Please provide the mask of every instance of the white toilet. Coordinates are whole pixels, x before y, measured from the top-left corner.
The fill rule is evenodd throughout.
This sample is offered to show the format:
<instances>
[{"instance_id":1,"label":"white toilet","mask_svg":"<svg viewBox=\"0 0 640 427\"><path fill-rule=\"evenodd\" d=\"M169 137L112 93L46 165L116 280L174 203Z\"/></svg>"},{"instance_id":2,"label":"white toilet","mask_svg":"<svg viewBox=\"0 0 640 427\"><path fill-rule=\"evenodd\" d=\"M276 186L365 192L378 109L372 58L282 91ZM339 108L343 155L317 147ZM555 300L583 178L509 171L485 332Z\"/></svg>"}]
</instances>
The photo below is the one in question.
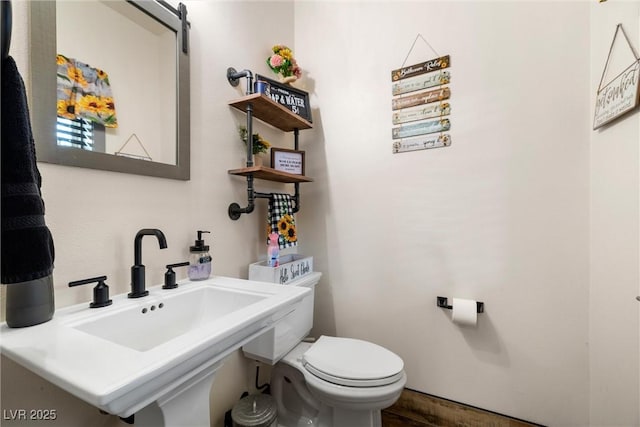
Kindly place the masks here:
<instances>
[{"instance_id":1,"label":"white toilet","mask_svg":"<svg viewBox=\"0 0 640 427\"><path fill-rule=\"evenodd\" d=\"M381 427L381 409L391 406L399 397L406 382L402 359L390 351L376 344L356 339L322 336L316 342L302 342L311 329L313 316L313 291L305 298L300 309L291 314L286 322L281 322L272 330L244 346L243 350L246 356L273 365L271 377L271 392L278 406L278 427ZM314 272L286 286L306 286L313 290L320 279L321 273Z\"/></svg>"}]
</instances>

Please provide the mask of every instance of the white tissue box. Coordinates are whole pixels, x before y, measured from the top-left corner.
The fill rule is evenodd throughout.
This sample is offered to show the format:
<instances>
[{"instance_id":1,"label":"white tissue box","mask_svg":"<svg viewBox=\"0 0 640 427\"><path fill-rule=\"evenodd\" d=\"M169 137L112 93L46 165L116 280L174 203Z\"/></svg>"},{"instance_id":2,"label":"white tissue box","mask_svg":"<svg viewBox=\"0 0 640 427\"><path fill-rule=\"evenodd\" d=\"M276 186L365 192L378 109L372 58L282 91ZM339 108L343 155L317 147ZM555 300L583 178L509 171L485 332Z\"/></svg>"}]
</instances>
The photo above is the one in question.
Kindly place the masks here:
<instances>
[{"instance_id":1,"label":"white tissue box","mask_svg":"<svg viewBox=\"0 0 640 427\"><path fill-rule=\"evenodd\" d=\"M302 255L294 254L280 256L279 261L280 265L277 267L269 267L266 261L253 263L249 265L249 280L260 281L274 283L285 284L301 278L313 272L313 257L306 257Z\"/></svg>"}]
</instances>

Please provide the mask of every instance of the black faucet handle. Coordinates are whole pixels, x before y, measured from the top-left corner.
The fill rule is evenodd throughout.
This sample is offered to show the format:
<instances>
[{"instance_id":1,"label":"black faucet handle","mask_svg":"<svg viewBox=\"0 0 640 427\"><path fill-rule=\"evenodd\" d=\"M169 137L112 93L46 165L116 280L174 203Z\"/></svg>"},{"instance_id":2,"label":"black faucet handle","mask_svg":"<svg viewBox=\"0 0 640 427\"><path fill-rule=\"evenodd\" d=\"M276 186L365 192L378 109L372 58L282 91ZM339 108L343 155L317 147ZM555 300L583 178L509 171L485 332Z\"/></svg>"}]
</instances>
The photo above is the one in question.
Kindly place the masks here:
<instances>
[{"instance_id":1,"label":"black faucet handle","mask_svg":"<svg viewBox=\"0 0 640 427\"><path fill-rule=\"evenodd\" d=\"M161 289L173 289L178 287L178 284L176 282L176 276L173 268L185 266L189 266L189 262L183 262L179 263L166 265L167 271L165 274L165 282Z\"/></svg>"},{"instance_id":2,"label":"black faucet handle","mask_svg":"<svg viewBox=\"0 0 640 427\"><path fill-rule=\"evenodd\" d=\"M90 303L90 308L98 308L108 306L112 304L112 300L109 297L109 289L105 282L107 280L107 276L101 276L69 282L67 286L71 287L98 282L93 291L93 302Z\"/></svg>"}]
</instances>

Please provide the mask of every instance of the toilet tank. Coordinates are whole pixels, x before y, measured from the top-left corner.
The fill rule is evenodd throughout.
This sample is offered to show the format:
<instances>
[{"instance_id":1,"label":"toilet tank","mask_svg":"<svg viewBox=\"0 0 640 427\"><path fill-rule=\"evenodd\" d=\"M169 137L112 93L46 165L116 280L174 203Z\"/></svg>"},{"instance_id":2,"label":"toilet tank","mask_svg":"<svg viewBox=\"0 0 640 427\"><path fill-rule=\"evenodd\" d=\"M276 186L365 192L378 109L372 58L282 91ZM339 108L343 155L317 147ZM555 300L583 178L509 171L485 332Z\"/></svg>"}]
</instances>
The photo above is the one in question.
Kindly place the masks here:
<instances>
[{"instance_id":1,"label":"toilet tank","mask_svg":"<svg viewBox=\"0 0 640 427\"><path fill-rule=\"evenodd\" d=\"M298 309L288 314L282 319L271 329L243 346L242 349L245 356L268 364L273 365L304 339L310 333L313 323L314 294L315 286L319 281L322 274L318 272L314 272L299 279L282 286L300 286L307 287L312 289L308 296L304 298Z\"/></svg>"}]
</instances>

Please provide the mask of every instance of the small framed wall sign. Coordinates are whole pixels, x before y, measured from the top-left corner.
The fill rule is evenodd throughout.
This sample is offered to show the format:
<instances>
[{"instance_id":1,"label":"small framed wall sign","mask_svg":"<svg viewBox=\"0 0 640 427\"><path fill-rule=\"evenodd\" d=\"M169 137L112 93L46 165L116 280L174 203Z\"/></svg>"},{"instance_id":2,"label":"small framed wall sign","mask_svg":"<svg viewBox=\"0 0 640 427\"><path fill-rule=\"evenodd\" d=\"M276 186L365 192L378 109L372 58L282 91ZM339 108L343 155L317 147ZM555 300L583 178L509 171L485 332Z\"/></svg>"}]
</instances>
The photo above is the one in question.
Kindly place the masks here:
<instances>
[{"instance_id":1,"label":"small framed wall sign","mask_svg":"<svg viewBox=\"0 0 640 427\"><path fill-rule=\"evenodd\" d=\"M304 157L305 153L304 151L276 148L271 148L271 165L273 169L280 171L298 175L304 175Z\"/></svg>"}]
</instances>

